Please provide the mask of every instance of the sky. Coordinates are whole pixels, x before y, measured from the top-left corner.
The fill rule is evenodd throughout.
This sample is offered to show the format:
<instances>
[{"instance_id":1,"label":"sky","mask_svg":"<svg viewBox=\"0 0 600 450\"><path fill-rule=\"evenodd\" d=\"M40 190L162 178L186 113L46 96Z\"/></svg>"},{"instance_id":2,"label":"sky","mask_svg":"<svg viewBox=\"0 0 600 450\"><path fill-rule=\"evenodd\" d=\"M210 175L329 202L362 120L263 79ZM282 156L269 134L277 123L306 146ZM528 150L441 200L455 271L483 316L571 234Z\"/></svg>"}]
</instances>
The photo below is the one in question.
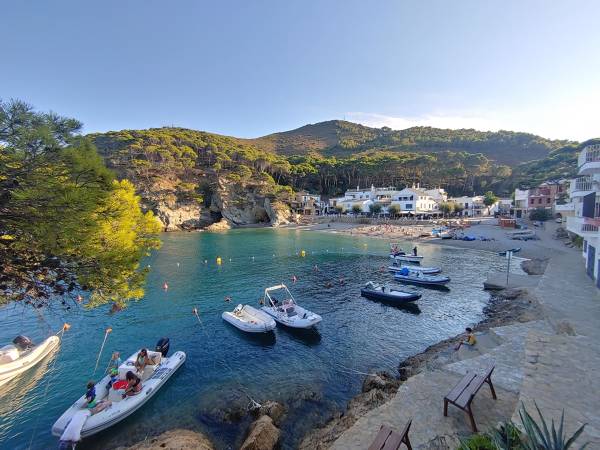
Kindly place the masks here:
<instances>
[{"instance_id":1,"label":"sky","mask_svg":"<svg viewBox=\"0 0 600 450\"><path fill-rule=\"evenodd\" d=\"M413 0L409 1L319 0L175 0L107 0L92 2L77 0L4 1L0 14L0 99L22 98L40 110L51 110L83 121L85 132L156 127L173 125L243 137L255 137L325 120L345 119L371 126L401 129L416 125L487 130L504 129L531 132L545 137L583 141L600 135L600 1L504 0Z\"/></svg>"}]
</instances>

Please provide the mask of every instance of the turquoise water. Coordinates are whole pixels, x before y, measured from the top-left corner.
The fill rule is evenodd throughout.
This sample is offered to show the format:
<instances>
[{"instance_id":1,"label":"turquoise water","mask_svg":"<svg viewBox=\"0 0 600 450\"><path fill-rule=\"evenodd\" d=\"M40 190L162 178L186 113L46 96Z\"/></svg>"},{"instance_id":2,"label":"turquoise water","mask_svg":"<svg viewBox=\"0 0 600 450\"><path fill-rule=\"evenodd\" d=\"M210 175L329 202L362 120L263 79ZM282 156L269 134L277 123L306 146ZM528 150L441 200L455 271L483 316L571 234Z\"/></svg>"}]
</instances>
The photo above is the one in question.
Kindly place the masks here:
<instances>
[{"instance_id":1,"label":"turquoise water","mask_svg":"<svg viewBox=\"0 0 600 450\"><path fill-rule=\"evenodd\" d=\"M304 433L342 407L359 391L364 373L374 369L395 370L399 361L446 337L460 333L466 326L480 320L489 295L480 288L489 270L503 270L506 261L494 254L429 245L418 245L426 266L440 265L452 279L449 291L424 290L417 307L409 310L387 306L361 298L359 289L367 280L392 281L391 275L379 269L389 263L387 241L314 232L263 229L232 231L224 234L180 233L163 235L163 247L146 261L151 266L145 299L112 316L106 307L88 312L73 305L70 310L58 306L39 314L21 305L10 305L0 310L0 343L7 343L22 332L39 341L66 322L73 325L64 338L59 351L34 370L0 388L0 448L35 449L55 448L57 441L50 433L50 426L70 404L84 392L85 383L92 377L95 361L107 327L112 327L99 367L104 368L112 350L120 350L124 358L142 346L153 346L162 335L171 338L171 351L184 350L188 360L152 400L127 420L79 445L77 449L103 449L143 439L147 435L178 426L205 431L221 449L237 448L249 419L235 420L227 417L227 411L248 405L248 396L260 401L274 399L286 403L290 409L282 425L284 449L293 448ZM238 302L256 305L266 286L286 282L300 304L322 315L323 321L315 330L306 332L292 331L279 326L271 337L248 336L227 324L219 317L225 309L232 309ZM194 307L199 308L202 325L191 312ZM224 260L221 266L214 264L218 255ZM300 249L306 250L306 258L298 257ZM224 302L225 295L233 298L231 305ZM289 280L293 274L299 279L295 285ZM161 289L166 280L169 290Z\"/></svg>"}]
</instances>

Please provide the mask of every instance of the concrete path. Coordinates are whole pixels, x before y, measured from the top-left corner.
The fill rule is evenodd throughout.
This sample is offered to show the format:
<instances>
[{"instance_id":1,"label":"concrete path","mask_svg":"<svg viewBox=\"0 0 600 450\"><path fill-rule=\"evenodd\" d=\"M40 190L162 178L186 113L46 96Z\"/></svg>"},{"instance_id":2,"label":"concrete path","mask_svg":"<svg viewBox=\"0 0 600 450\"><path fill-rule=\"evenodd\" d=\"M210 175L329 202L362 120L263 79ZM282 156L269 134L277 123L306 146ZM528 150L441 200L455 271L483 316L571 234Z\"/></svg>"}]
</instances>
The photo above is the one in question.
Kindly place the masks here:
<instances>
[{"instance_id":1,"label":"concrete path","mask_svg":"<svg viewBox=\"0 0 600 450\"><path fill-rule=\"evenodd\" d=\"M456 434L466 436L471 433L468 418L463 411L450 405L448 418L443 416L443 398L456 383L460 380L461 376L446 371L436 370L421 373L409 379L402 385L394 398L389 402L363 416L349 429L338 438L331 448L333 450L364 450L368 448L383 422L400 432L408 421L413 420L409 435L414 449L427 449L436 437L442 436L449 448L456 448L459 442ZM511 416L517 404L517 395L501 388L495 389L499 400L493 400L488 387L484 385L472 404L474 414L478 427L483 430L495 425L499 421Z\"/></svg>"}]
</instances>

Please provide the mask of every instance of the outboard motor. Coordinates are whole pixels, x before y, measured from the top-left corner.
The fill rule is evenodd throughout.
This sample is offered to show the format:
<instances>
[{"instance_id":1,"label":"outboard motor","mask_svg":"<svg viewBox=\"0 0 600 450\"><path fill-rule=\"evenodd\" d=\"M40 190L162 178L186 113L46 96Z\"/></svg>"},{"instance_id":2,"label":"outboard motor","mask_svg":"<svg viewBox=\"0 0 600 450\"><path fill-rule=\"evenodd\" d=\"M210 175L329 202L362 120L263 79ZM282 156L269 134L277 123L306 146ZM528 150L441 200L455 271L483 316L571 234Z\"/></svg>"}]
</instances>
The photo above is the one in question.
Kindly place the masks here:
<instances>
[{"instance_id":1,"label":"outboard motor","mask_svg":"<svg viewBox=\"0 0 600 450\"><path fill-rule=\"evenodd\" d=\"M169 338L165 337L159 339L156 345L155 351L161 353L162 357L166 357L168 353L170 346L170 342Z\"/></svg>"},{"instance_id":2,"label":"outboard motor","mask_svg":"<svg viewBox=\"0 0 600 450\"><path fill-rule=\"evenodd\" d=\"M19 348L22 351L26 350L34 346L33 342L27 336L19 335L13 340L13 344Z\"/></svg>"}]
</instances>

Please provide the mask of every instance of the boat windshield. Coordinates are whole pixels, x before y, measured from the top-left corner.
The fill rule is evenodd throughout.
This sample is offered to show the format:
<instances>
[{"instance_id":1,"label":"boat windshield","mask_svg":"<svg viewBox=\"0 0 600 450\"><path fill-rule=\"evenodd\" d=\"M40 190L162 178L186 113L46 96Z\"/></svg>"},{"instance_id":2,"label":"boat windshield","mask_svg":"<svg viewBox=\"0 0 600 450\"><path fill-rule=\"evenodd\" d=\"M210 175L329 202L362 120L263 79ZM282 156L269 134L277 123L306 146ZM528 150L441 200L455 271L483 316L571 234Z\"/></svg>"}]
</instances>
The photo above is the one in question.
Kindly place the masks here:
<instances>
[{"instance_id":1,"label":"boat windshield","mask_svg":"<svg viewBox=\"0 0 600 450\"><path fill-rule=\"evenodd\" d=\"M288 307L293 307L296 303L291 293L288 288L284 285L280 285L272 287L265 289L265 303L269 306L280 306L290 308Z\"/></svg>"}]
</instances>

